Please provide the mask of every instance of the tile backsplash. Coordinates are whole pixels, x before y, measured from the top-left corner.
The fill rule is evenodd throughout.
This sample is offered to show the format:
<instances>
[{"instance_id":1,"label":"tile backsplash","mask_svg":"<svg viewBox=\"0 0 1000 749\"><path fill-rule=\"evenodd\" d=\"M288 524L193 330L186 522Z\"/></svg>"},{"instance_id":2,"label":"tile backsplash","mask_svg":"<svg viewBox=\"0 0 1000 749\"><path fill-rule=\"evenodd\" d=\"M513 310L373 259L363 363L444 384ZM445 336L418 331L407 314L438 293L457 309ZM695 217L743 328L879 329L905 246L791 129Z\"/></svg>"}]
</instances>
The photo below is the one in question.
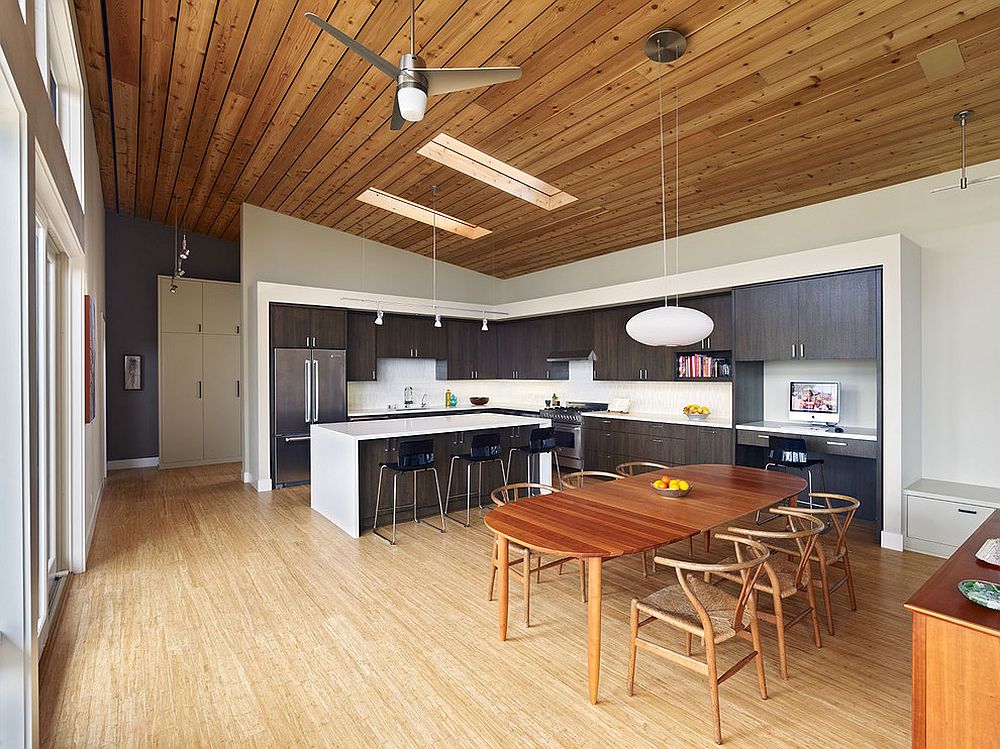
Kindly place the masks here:
<instances>
[{"instance_id":1,"label":"tile backsplash","mask_svg":"<svg viewBox=\"0 0 1000 749\"><path fill-rule=\"evenodd\" d=\"M730 421L732 412L732 387L730 383L694 382L606 382L593 380L593 363L588 361L573 361L569 363L569 380L554 381L540 380L463 380L449 381L436 379L436 362L428 359L378 359L378 380L373 382L352 382L348 384L348 407L350 411L382 409L402 403L404 387L413 386L414 400L419 403L423 394L427 395L428 404L435 407L444 405L444 392L449 389L456 394L461 405L468 405L469 396L489 396L492 403L541 406L556 393L561 401L586 401L607 402L615 398L630 398L632 412L667 413L679 414L684 404L695 403L708 406L717 417Z\"/></svg>"}]
</instances>

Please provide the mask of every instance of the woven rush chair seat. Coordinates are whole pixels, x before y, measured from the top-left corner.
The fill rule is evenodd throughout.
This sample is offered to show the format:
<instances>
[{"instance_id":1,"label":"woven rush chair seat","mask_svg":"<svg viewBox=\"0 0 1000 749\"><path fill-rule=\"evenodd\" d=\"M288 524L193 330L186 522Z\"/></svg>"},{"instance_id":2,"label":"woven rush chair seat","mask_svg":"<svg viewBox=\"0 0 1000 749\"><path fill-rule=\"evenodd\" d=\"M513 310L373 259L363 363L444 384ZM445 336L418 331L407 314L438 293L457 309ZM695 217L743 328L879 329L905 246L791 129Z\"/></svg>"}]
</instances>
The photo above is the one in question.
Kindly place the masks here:
<instances>
[{"instance_id":1,"label":"woven rush chair seat","mask_svg":"<svg viewBox=\"0 0 1000 749\"><path fill-rule=\"evenodd\" d=\"M704 631L697 612L688 597L678 584L672 584L653 593L637 602L637 607L642 613L656 617L680 629L700 637L704 637ZM737 632L733 625L738 601L737 597L717 587L706 583L699 577L688 573L686 579L692 591L703 605L708 613L714 629L714 642L718 644L736 637ZM745 608L742 615L743 627L749 627L752 614ZM731 561L736 561L734 556Z\"/></svg>"}]
</instances>

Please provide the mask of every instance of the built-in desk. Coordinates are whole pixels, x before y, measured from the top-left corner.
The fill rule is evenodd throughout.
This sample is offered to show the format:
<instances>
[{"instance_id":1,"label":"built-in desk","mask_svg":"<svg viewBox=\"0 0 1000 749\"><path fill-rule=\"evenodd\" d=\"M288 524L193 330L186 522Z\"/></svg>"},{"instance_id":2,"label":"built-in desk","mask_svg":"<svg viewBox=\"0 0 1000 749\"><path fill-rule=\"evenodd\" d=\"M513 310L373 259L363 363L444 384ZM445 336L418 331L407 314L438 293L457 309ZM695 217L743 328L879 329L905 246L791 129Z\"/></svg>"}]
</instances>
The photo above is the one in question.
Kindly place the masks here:
<instances>
[{"instance_id":1,"label":"built-in desk","mask_svg":"<svg viewBox=\"0 0 1000 749\"><path fill-rule=\"evenodd\" d=\"M843 494L857 498L862 502L857 516L863 520L877 521L879 516L880 490L878 463L879 451L877 430L870 428L844 426L841 433L830 431L828 427L809 424L771 421L756 421L736 425L737 464L763 468L767 461L767 453L770 437L797 437L803 439L809 456L824 459L822 470L814 468L814 490Z\"/></svg>"},{"instance_id":2,"label":"built-in desk","mask_svg":"<svg viewBox=\"0 0 1000 749\"><path fill-rule=\"evenodd\" d=\"M804 438L808 452L873 459L877 458L877 433L875 429L855 427L843 427L844 431L839 433L832 431L827 427L817 427L806 424L799 424L782 422L761 421L736 425L737 444L767 447L770 436L789 437L799 437Z\"/></svg>"}]
</instances>

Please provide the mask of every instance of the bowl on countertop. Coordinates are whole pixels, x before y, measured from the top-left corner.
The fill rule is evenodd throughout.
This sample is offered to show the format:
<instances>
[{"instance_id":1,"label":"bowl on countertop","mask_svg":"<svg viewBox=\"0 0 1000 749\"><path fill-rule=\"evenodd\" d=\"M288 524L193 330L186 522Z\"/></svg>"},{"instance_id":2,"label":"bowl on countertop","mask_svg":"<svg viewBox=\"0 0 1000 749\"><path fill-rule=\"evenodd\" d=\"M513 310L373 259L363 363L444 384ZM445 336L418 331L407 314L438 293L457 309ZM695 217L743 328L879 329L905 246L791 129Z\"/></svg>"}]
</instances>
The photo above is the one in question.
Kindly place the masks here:
<instances>
[{"instance_id":1,"label":"bowl on countertop","mask_svg":"<svg viewBox=\"0 0 1000 749\"><path fill-rule=\"evenodd\" d=\"M471 404L477 406L482 406L486 405L489 401L489 397L470 397L469 399Z\"/></svg>"},{"instance_id":2,"label":"bowl on countertop","mask_svg":"<svg viewBox=\"0 0 1000 749\"><path fill-rule=\"evenodd\" d=\"M656 493L662 497L672 499L677 499L685 497L690 494L693 489L693 485L689 484L688 488L684 490L679 489L659 488L655 486L655 482L650 482L650 486Z\"/></svg>"},{"instance_id":3,"label":"bowl on countertop","mask_svg":"<svg viewBox=\"0 0 1000 749\"><path fill-rule=\"evenodd\" d=\"M705 421L709 418L710 414L685 414L688 420L693 421Z\"/></svg>"}]
</instances>

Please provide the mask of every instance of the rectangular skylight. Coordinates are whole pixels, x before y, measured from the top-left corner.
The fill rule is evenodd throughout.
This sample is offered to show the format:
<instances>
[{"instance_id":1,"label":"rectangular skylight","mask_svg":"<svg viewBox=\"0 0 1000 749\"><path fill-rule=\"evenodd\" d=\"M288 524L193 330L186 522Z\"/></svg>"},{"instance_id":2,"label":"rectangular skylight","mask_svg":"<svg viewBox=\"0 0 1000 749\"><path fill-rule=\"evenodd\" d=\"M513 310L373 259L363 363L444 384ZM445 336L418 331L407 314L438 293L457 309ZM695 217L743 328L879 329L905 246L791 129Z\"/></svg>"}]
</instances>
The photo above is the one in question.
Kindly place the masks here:
<instances>
[{"instance_id":1,"label":"rectangular skylight","mask_svg":"<svg viewBox=\"0 0 1000 749\"><path fill-rule=\"evenodd\" d=\"M374 188L369 188L356 198L363 202L430 225L435 225L440 228L470 239L477 239L491 233L491 231L405 199Z\"/></svg>"},{"instance_id":2,"label":"rectangular skylight","mask_svg":"<svg viewBox=\"0 0 1000 749\"><path fill-rule=\"evenodd\" d=\"M567 193L462 142L441 132L433 139L419 149L417 153L547 210L552 210L578 200Z\"/></svg>"}]
</instances>

